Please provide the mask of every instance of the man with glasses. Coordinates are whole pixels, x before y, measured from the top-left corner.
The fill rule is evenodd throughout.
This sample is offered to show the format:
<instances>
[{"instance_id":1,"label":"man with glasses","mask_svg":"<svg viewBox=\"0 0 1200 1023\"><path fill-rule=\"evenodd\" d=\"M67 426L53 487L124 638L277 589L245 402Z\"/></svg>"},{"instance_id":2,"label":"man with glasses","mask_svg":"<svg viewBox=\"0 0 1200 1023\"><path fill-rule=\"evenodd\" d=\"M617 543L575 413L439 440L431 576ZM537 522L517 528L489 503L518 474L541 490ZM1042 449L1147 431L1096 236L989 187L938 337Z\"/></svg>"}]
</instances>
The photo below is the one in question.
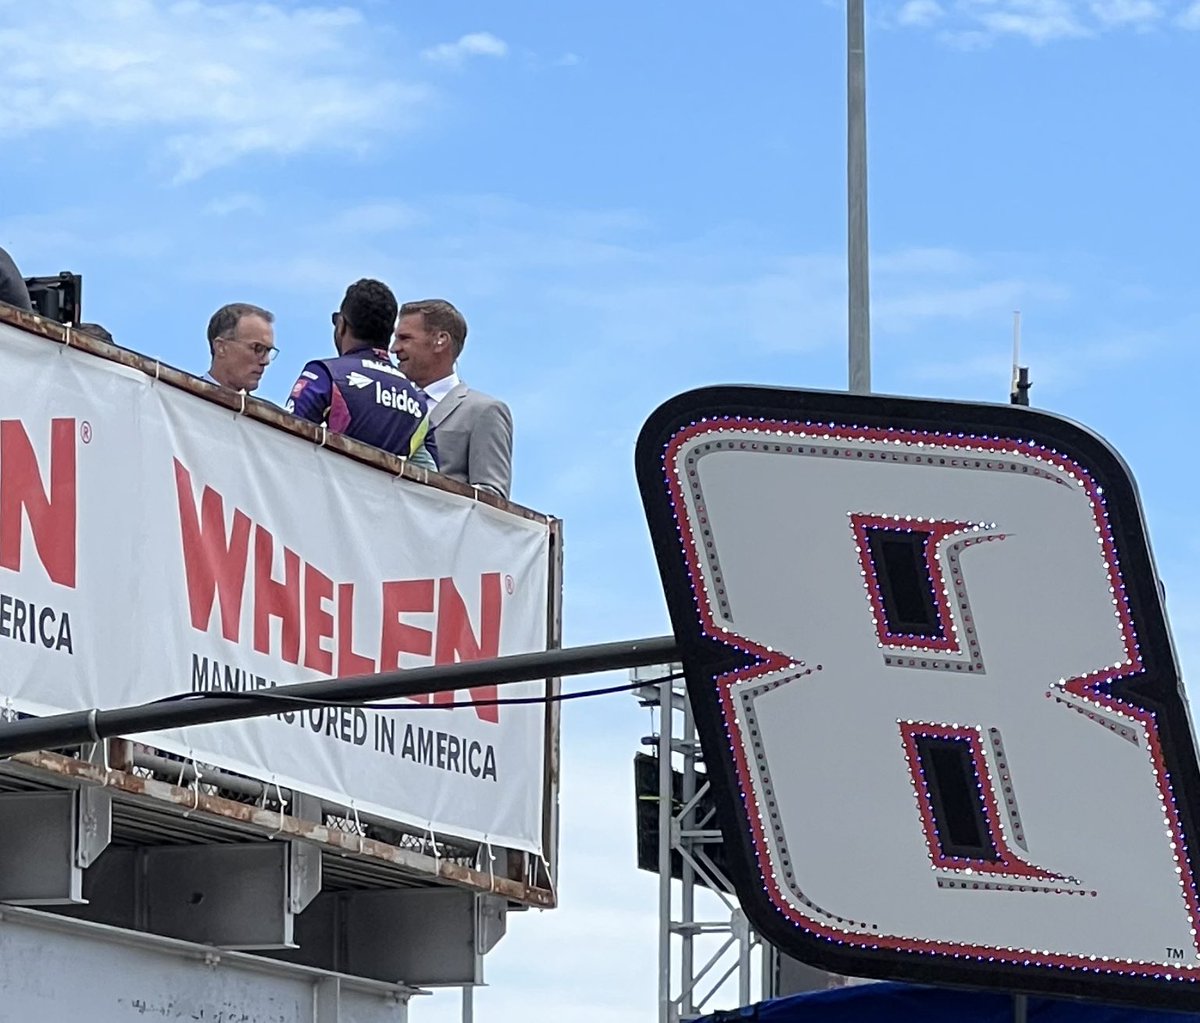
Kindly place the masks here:
<instances>
[{"instance_id":1,"label":"man with glasses","mask_svg":"<svg viewBox=\"0 0 1200 1023\"><path fill-rule=\"evenodd\" d=\"M387 348L399 307L393 294L384 283L364 278L348 288L339 310L332 314L333 336L337 357L309 361L292 390L286 409L309 422L325 424L329 430L394 453L432 471L437 471L437 453L429 420L427 395L390 363Z\"/></svg>"},{"instance_id":2,"label":"man with glasses","mask_svg":"<svg viewBox=\"0 0 1200 1023\"><path fill-rule=\"evenodd\" d=\"M245 303L233 303L221 307L210 319L207 333L211 355L211 364L203 379L243 392L253 392L259 385L265 370L278 353L274 340L273 314L257 306Z\"/></svg>"}]
</instances>

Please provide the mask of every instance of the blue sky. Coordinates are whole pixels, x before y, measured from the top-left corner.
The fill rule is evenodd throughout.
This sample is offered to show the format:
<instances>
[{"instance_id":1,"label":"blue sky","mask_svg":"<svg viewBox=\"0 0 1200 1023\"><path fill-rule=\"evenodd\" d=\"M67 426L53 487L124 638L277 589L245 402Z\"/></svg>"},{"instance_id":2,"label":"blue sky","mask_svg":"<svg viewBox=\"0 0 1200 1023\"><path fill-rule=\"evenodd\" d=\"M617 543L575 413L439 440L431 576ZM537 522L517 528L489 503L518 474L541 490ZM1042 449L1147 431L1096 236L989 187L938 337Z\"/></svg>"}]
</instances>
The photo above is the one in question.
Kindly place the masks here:
<instances>
[{"instance_id":1,"label":"blue sky","mask_svg":"<svg viewBox=\"0 0 1200 1023\"><path fill-rule=\"evenodd\" d=\"M281 401L305 361L330 349L328 317L349 281L378 275L403 299L445 295L464 311L472 329L459 371L472 385L508 400L516 422L514 498L567 522L566 640L580 643L663 633L668 626L633 478L632 445L642 421L665 397L701 383L748 382L827 388L845 387L844 6L824 0L575 4L530 0L422 5L376 0L307 4L126 0L0 0L0 238L28 275L70 269L85 275L84 317L104 323L123 344L198 372L206 368L205 322L219 304L243 299L275 310L281 354L261 393ZM1174 465L1194 400L1196 165L1194 69L1200 57L1200 3L1165 0L867 0L874 386L879 392L998 401L1007 399L1013 309L1021 309L1035 405L1084 421L1119 447L1139 478L1185 672L1200 659L1194 475ZM651 721L630 699L610 698L565 710L561 910L517 917L489 962L490 988L477 998L477 1017L621 1021L650 1018L655 1000L655 881L633 869L631 759ZM413 1007L413 1021L455 1019L457 1001L442 995Z\"/></svg>"}]
</instances>

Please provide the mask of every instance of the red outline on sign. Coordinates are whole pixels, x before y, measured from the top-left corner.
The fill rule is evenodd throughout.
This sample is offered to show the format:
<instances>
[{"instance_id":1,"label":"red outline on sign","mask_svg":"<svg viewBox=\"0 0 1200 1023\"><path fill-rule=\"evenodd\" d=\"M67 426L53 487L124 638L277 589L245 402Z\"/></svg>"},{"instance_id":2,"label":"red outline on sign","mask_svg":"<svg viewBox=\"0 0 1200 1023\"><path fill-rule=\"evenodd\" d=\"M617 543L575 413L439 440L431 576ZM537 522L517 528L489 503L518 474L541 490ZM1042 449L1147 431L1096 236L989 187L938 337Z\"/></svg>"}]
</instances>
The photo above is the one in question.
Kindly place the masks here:
<instances>
[{"instance_id":1,"label":"red outline on sign","mask_svg":"<svg viewBox=\"0 0 1200 1023\"><path fill-rule=\"evenodd\" d=\"M935 723L901 722L900 728L931 860L935 868L949 870L970 870L977 874L1048 880L1067 880L1062 876L1034 866L1021 859L1008 843L1002 827L999 809L989 767L981 747L979 734L975 729ZM917 738L922 736L966 741L969 746L989 834L998 855L999 860L946 856L942 851L931 795L921 767L921 760L916 743Z\"/></svg>"},{"instance_id":2,"label":"red outline on sign","mask_svg":"<svg viewBox=\"0 0 1200 1023\"><path fill-rule=\"evenodd\" d=\"M950 612L950 606L938 553L941 545L947 537L972 532L975 524L966 522L922 521L886 516L851 513L850 518L858 549L860 563L864 573L878 638L885 647L915 648L943 652L960 653L961 649ZM891 632L879 584L878 571L869 547L868 533L870 529L889 531L911 531L926 535L923 553L927 570L933 587L933 596L941 630L941 637L929 637Z\"/></svg>"},{"instance_id":3,"label":"red outline on sign","mask_svg":"<svg viewBox=\"0 0 1200 1023\"><path fill-rule=\"evenodd\" d=\"M778 449L786 453L821 442L817 435L788 442L781 434L798 430L840 440L889 443L923 443L925 455L937 448L964 454L977 451L1032 457L1065 472L1085 489L1100 538L1124 643L1127 662L1065 682L1065 689L1080 698L1137 721L1145 727L1160 796L1172 836L1183 895L1193 923L1193 944L1200 952L1200 910L1186 842L1166 768L1155 715L1100 690L1144 670L1102 494L1086 469L1058 452L1029 441L882 428L845 426L735 417L716 417L691 424L672 435L663 452L664 474L686 556L694 600L705 636L757 658L758 664L723 674L714 680L764 889L776 911L809 933L842 945L916 953L976 958L982 961L1057 967L1088 972L1176 979L1183 973L1200 980L1200 965L1141 964L1095 957L888 936L876 933L859 935L828 926L804 914L784 896L770 858L762 821L769 818L756 799L743 743L736 733L736 715L731 694L734 685L789 668L792 660L725 630L714 622L698 557L698 542L688 519L680 476L676 469L680 448L702 435L734 430L755 431L762 439L728 441L728 450ZM707 512L698 504L697 519L706 522ZM972 459L978 468L988 468L986 458ZM862 457L863 453L846 450L845 458ZM773 432L779 439L766 439Z\"/></svg>"}]
</instances>

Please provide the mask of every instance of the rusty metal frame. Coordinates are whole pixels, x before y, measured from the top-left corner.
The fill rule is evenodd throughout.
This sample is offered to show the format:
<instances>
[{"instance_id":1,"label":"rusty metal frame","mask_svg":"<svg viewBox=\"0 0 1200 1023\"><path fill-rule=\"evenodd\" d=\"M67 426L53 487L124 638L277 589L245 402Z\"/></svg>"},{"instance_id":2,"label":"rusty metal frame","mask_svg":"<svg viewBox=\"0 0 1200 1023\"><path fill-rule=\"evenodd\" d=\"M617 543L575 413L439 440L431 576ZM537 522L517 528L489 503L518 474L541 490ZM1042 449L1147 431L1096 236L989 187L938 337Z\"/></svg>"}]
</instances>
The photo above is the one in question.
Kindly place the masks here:
<instances>
[{"instance_id":1,"label":"rusty metal frame","mask_svg":"<svg viewBox=\"0 0 1200 1023\"><path fill-rule=\"evenodd\" d=\"M546 768L543 790L543 856L540 862L534 864L530 875L539 886L546 886L555 894L558 868L559 815L558 798L561 776L561 703L549 701L546 705L544 763ZM551 552L549 570L548 649L561 649L563 625L562 614L563 566L563 524L561 519L550 519L550 536ZM557 695L561 689L561 678L547 679L547 695Z\"/></svg>"},{"instance_id":2,"label":"rusty metal frame","mask_svg":"<svg viewBox=\"0 0 1200 1023\"><path fill-rule=\"evenodd\" d=\"M47 787L102 786L113 795L115 802L153 804L157 809L219 823L245 835L246 839L298 838L317 844L325 854L352 859L377 869L382 878L390 874L410 885L451 885L485 893L493 893L530 907L550 908L554 905L552 892L503 875L474 869L455 861L418 853L363 835L350 833L319 823L205 792L202 787L179 785L86 760L45 751L13 755L7 763L16 768L18 776ZM127 740L110 740L115 746Z\"/></svg>"}]
</instances>

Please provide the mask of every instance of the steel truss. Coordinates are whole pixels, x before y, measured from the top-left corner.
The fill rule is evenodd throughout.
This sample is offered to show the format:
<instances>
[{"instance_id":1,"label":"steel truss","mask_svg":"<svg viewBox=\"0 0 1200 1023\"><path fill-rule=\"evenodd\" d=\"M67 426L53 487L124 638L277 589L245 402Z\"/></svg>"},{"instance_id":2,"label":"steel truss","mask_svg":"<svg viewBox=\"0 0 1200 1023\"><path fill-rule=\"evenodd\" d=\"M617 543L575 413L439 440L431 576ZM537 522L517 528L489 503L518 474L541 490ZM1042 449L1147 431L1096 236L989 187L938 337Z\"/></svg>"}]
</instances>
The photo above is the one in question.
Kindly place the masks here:
<instances>
[{"instance_id":1,"label":"steel truss","mask_svg":"<svg viewBox=\"0 0 1200 1023\"><path fill-rule=\"evenodd\" d=\"M658 866L659 886L658 1023L684 1023L716 1008L713 1000L730 991L730 983L736 976L737 1006L751 1003L755 962L764 944L752 930L733 892L733 886L710 854L723 840L708 798L710 784L701 768L703 759L685 686L679 664L632 669L631 680L648 682L635 693L643 705L659 710L658 734L645 742L656 746L658 762ZM719 919L697 919L696 890L698 885L708 888L722 908ZM682 770L682 798L678 806L672 796L674 770ZM677 855L681 861L680 883L672 882L672 861Z\"/></svg>"}]
</instances>

